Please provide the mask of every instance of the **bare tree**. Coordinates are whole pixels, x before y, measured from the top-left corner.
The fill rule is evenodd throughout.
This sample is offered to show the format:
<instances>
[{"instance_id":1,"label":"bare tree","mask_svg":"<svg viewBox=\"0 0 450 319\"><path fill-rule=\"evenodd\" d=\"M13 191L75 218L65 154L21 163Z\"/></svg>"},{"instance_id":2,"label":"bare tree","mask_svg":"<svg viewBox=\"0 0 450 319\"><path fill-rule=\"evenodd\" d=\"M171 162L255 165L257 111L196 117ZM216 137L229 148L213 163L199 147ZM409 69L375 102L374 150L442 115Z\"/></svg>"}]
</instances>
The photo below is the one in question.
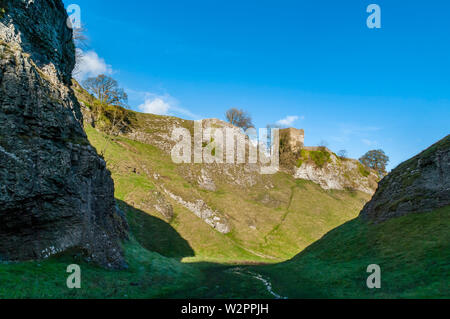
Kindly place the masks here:
<instances>
[{"instance_id":1,"label":"bare tree","mask_svg":"<svg viewBox=\"0 0 450 319\"><path fill-rule=\"evenodd\" d=\"M84 56L84 52L83 50L87 45L88 37L86 36L86 32L87 30L83 27L79 28L76 28L72 29L73 35L73 39L75 47L75 56L76 62L75 67L72 73L74 77L77 73L78 75L80 71L79 68Z\"/></svg>"},{"instance_id":2,"label":"bare tree","mask_svg":"<svg viewBox=\"0 0 450 319\"><path fill-rule=\"evenodd\" d=\"M227 121L233 125L234 125L243 129L244 130L254 127L251 117L248 113L241 109L231 108L226 113L226 117Z\"/></svg>"},{"instance_id":3,"label":"bare tree","mask_svg":"<svg viewBox=\"0 0 450 319\"><path fill-rule=\"evenodd\" d=\"M101 156L105 154L109 145L112 141L114 136L118 135L122 129L126 126L127 111L122 108L127 108L128 96L124 89L119 87L118 82L111 77L102 74L96 77L89 78L83 82L83 87L96 98L98 107L97 111L97 115L103 115L110 120L108 124L104 129L106 134L107 143L101 153Z\"/></svg>"},{"instance_id":4,"label":"bare tree","mask_svg":"<svg viewBox=\"0 0 450 319\"><path fill-rule=\"evenodd\" d=\"M74 28L73 31L73 38L74 42L77 47L85 46L88 39L88 38L86 35L87 29L83 27L79 28Z\"/></svg>"},{"instance_id":5,"label":"bare tree","mask_svg":"<svg viewBox=\"0 0 450 319\"><path fill-rule=\"evenodd\" d=\"M111 77L102 74L94 78L94 77L89 78L83 82L84 88L98 99L102 107L108 104L125 107L128 100L128 96L124 90L118 86L118 82Z\"/></svg>"},{"instance_id":6,"label":"bare tree","mask_svg":"<svg viewBox=\"0 0 450 319\"><path fill-rule=\"evenodd\" d=\"M329 145L327 141L325 140L321 140L318 146L323 148L327 148Z\"/></svg>"},{"instance_id":7,"label":"bare tree","mask_svg":"<svg viewBox=\"0 0 450 319\"><path fill-rule=\"evenodd\" d=\"M338 152L338 156L341 158L348 158L348 154L347 150L341 150Z\"/></svg>"}]
</instances>

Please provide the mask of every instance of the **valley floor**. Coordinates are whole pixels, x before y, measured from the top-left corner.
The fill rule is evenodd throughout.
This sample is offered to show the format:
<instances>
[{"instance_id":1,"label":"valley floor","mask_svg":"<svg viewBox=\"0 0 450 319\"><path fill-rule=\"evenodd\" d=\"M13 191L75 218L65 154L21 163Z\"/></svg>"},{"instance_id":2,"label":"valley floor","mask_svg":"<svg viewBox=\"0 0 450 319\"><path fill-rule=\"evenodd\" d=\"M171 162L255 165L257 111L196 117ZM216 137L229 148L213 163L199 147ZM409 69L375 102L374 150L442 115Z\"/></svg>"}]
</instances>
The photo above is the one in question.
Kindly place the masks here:
<instances>
[{"instance_id":1,"label":"valley floor","mask_svg":"<svg viewBox=\"0 0 450 319\"><path fill-rule=\"evenodd\" d=\"M450 206L436 211L400 217L378 225L372 225L358 218L334 230L291 260L283 263L268 265L226 265L203 262L187 263L149 251L132 238L124 244L129 269L120 271L109 271L84 262L73 256L58 256L45 261L21 263L0 263L0 298L232 298L448 298L450 294L448 282L450 273L449 234ZM369 264L379 264L382 270L382 289L369 290L366 286L366 269ZM82 266L82 289L69 290L66 286L67 266L74 263Z\"/></svg>"},{"instance_id":2,"label":"valley floor","mask_svg":"<svg viewBox=\"0 0 450 319\"><path fill-rule=\"evenodd\" d=\"M449 236L450 207L426 213L412 214L375 225L357 217L370 195L351 190L341 191L327 191L312 182L295 179L284 172L260 179L251 188L221 181L224 174L217 177L214 191L202 189L188 174L197 167L177 166L157 147L121 137L111 138L89 126L85 128L91 142L104 157L115 183L116 199L121 210L126 214L130 229L129 240L123 243L128 268L120 271L107 270L84 262L80 256L68 253L42 261L18 263L0 262L0 298L303 298L449 298L450 257ZM189 202L195 203L200 199L212 209L224 213L232 230L225 234L219 232L178 202L164 196L167 189ZM382 272L382 288L373 290L366 288L367 267L372 264L380 265ZM69 290L66 285L67 267L72 264L81 265L82 289ZM171 207L171 216L163 216L154 204Z\"/></svg>"}]
</instances>

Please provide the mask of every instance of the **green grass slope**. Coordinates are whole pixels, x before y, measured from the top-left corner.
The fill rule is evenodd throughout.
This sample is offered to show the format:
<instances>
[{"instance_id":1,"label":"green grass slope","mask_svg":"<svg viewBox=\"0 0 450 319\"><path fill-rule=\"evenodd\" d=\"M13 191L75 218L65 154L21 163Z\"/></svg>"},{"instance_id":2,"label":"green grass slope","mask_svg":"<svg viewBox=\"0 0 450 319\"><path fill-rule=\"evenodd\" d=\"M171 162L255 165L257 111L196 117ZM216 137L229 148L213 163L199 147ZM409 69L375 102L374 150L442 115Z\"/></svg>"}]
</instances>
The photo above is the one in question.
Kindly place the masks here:
<instances>
[{"instance_id":1,"label":"green grass slope","mask_svg":"<svg viewBox=\"0 0 450 319\"><path fill-rule=\"evenodd\" d=\"M326 235L290 261L276 265L260 267L256 270L271 278L274 287L280 294L293 298L448 298L450 294L449 282L450 276L450 206L430 213L413 214L398 218L379 224L370 224L359 218L349 222ZM381 268L381 289L368 290L366 282L368 276L367 267L372 264L378 264Z\"/></svg>"},{"instance_id":2,"label":"green grass slope","mask_svg":"<svg viewBox=\"0 0 450 319\"><path fill-rule=\"evenodd\" d=\"M181 257L186 262L208 261L221 263L276 262L287 260L320 238L330 230L356 217L363 206L369 200L369 195L357 192L337 191L325 191L314 183L298 180L285 173L281 173L263 177L274 186L269 190L261 184L248 188L239 187L225 182L217 185L217 191L208 191L201 189L183 176L184 165L175 165L167 154L154 146L122 137L111 138L105 134L87 125L86 131L93 146L102 151L115 183L116 198L133 207L138 208L154 218L164 219L160 213L147 203L152 192L164 193L163 187L191 202L200 198L212 208L226 213L232 226L232 232L225 235L218 232L177 202L170 201L175 214L171 220L165 220L179 235L187 241L193 251ZM144 227L141 222L135 223L131 222L132 229L154 241L149 247L157 252L164 248L160 241L167 236L164 227ZM171 256L170 247L167 246L166 255ZM161 177L157 181L153 176L155 172Z\"/></svg>"},{"instance_id":3,"label":"green grass slope","mask_svg":"<svg viewBox=\"0 0 450 319\"><path fill-rule=\"evenodd\" d=\"M119 207L125 212L130 226L130 239L123 244L128 270L110 271L84 262L77 254L68 252L44 261L17 263L0 262L0 298L274 298L278 296L290 298L444 298L450 295L448 280L450 274L449 233L450 207L427 213L409 215L378 224L370 224L357 216L368 195L353 192L325 191L311 182L296 180L283 172L269 177L275 188L268 190L256 186L246 190L230 185L219 185L216 191L201 190L184 178L178 167L158 148L121 137L111 138L91 127L86 127L91 144L102 150L115 182ZM232 220L233 231L226 235L217 232L183 207L173 203L174 215L169 221L144 205L148 193L159 190L161 179L165 186L185 197L200 196L213 208L226 209ZM82 271L82 289L72 291L66 287L67 265L80 264ZM367 268L371 264L379 264L382 270L382 289L370 290L366 287ZM156 181L150 177L152 172L157 172L162 177ZM256 226L256 231L249 230L248 219ZM262 278L271 283L272 291L268 289ZM260 200L267 194L270 200L264 202Z\"/></svg>"},{"instance_id":4,"label":"green grass slope","mask_svg":"<svg viewBox=\"0 0 450 319\"><path fill-rule=\"evenodd\" d=\"M175 259L165 257L144 248L133 239L124 244L125 255L129 268L121 271L110 271L85 262L69 253L61 256L56 256L44 261L37 261L17 263L0 263L0 298L34 298L44 299L111 298L117 299L138 298L158 298L189 287L195 287L197 282L202 278L201 272L188 264L183 264ZM78 264L81 268L81 289L68 289L66 285L67 278L70 274L65 271L70 264Z\"/></svg>"},{"instance_id":5,"label":"green grass slope","mask_svg":"<svg viewBox=\"0 0 450 319\"><path fill-rule=\"evenodd\" d=\"M356 217L370 196L364 193L349 191L326 191L312 182L297 180L285 173L259 177L257 182L251 187L241 186L216 179L216 189L212 191L202 189L186 175L186 171L200 167L174 164L168 154L151 143L144 143L125 137L107 135L115 109L109 105L97 119L85 119L96 127L86 124L85 128L90 142L104 157L115 183L115 195L120 207L126 214L130 229L130 239L123 244L126 258L129 268L121 271L109 271L84 262L76 253L69 252L43 261L16 263L0 262L0 298L220 298L273 298L264 283L252 273L247 273L250 265L274 264L288 260L335 228ZM218 232L177 202L167 199L173 208L173 216L167 219L150 204L154 193L164 194L165 188L191 202L201 199L212 209L225 213L233 231L227 234ZM191 121L138 113L121 109L125 125L119 129L127 133L137 128L143 132L157 135L175 122L192 130ZM82 271L82 290L69 290L66 286L66 267L71 264L80 264ZM78 87L88 111L92 115L97 107L94 100ZM255 271L267 269L267 279L277 285L287 278L278 278L265 266L258 266ZM304 290L305 294L311 294L311 290ZM156 145L164 140L156 140Z\"/></svg>"}]
</instances>

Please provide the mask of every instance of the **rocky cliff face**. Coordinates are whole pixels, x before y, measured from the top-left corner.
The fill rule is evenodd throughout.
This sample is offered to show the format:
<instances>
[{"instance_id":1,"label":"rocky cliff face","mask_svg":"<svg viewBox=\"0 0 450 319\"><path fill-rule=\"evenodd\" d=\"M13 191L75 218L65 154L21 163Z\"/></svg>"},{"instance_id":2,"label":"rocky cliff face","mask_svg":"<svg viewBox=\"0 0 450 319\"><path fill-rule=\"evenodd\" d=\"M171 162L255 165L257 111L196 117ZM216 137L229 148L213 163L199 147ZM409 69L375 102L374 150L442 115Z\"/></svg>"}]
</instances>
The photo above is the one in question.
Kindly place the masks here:
<instances>
[{"instance_id":1,"label":"rocky cliff face","mask_svg":"<svg viewBox=\"0 0 450 319\"><path fill-rule=\"evenodd\" d=\"M76 62L71 30L66 25L67 16L61 0L10 0L0 2L3 13L0 18L0 260L24 260L44 258L71 249L80 251L89 259L108 267L119 267L124 264L118 239L125 236L126 223L116 210L114 198L114 185L104 162L89 143L82 127L82 116L79 105L70 87L71 73Z\"/></svg>"},{"instance_id":2,"label":"rocky cliff face","mask_svg":"<svg viewBox=\"0 0 450 319\"><path fill-rule=\"evenodd\" d=\"M380 182L379 187L371 202L366 205L361 214L365 218L369 219L376 222L381 222L391 218L417 212L426 212L450 205L450 135L415 157L401 164Z\"/></svg>"},{"instance_id":3,"label":"rocky cliff face","mask_svg":"<svg viewBox=\"0 0 450 319\"><path fill-rule=\"evenodd\" d=\"M282 170L292 175L297 179L308 180L320 185L324 190L339 190L360 191L371 195L375 192L379 178L375 171L363 166L359 161L348 158L339 157L326 147L312 147L304 146L304 130L300 130L289 128L280 130L280 162Z\"/></svg>"},{"instance_id":4,"label":"rocky cliff face","mask_svg":"<svg viewBox=\"0 0 450 319\"><path fill-rule=\"evenodd\" d=\"M337 190L357 190L369 194L373 194L377 187L378 177L375 172L363 166L357 160L340 158L328 150L318 150L308 151L307 148L302 151L309 159L305 160L301 159L298 166L295 168L294 175L295 178L309 180L318 184L324 189L328 190L332 189ZM322 154L320 155L313 155L315 154ZM323 159L321 163L321 156Z\"/></svg>"}]
</instances>

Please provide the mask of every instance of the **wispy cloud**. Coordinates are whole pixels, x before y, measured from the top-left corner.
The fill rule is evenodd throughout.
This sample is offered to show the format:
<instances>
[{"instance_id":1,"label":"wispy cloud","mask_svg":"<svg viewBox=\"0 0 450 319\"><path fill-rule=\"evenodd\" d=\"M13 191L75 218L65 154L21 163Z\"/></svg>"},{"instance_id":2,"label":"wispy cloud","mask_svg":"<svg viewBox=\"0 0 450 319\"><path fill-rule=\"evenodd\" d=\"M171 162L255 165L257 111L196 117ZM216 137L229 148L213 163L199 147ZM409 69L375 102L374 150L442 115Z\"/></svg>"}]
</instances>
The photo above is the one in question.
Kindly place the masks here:
<instances>
[{"instance_id":1,"label":"wispy cloud","mask_svg":"<svg viewBox=\"0 0 450 319\"><path fill-rule=\"evenodd\" d=\"M341 128L342 133L346 135L350 135L365 134L372 132L375 132L381 130L381 128L374 126L366 126L348 125L342 125Z\"/></svg>"},{"instance_id":2,"label":"wispy cloud","mask_svg":"<svg viewBox=\"0 0 450 319\"><path fill-rule=\"evenodd\" d=\"M141 112L161 115L178 116L176 115L187 117L190 119L201 119L202 117L186 109L179 106L179 101L175 98L168 94L157 94L149 92L144 92L132 90L126 90L134 95L135 95L136 99L143 100L143 103L136 108Z\"/></svg>"},{"instance_id":3,"label":"wispy cloud","mask_svg":"<svg viewBox=\"0 0 450 319\"><path fill-rule=\"evenodd\" d=\"M131 89L126 89L126 91L130 97L139 102L135 104L142 103L137 106L137 110L146 113L175 116L177 115L186 117L190 119L201 119L202 117L180 106L180 104L177 99L168 94L160 94L144 91L138 91ZM107 64L105 60L98 55L94 50L84 51L80 49L77 49L77 57L76 66L73 76L80 82L89 77L95 77L101 74L110 75L115 73L111 65Z\"/></svg>"},{"instance_id":4,"label":"wispy cloud","mask_svg":"<svg viewBox=\"0 0 450 319\"><path fill-rule=\"evenodd\" d=\"M77 49L77 57L76 66L74 72L74 76L79 82L89 77L95 77L101 74L112 75L114 72L111 65L107 64L103 58L99 57L99 56L94 50L84 52L80 49Z\"/></svg>"},{"instance_id":5,"label":"wispy cloud","mask_svg":"<svg viewBox=\"0 0 450 319\"><path fill-rule=\"evenodd\" d=\"M338 131L337 135L331 137L332 140L339 143L347 143L356 138L358 138L362 140L364 144L371 146L378 143L369 139L372 134L377 132L381 130L381 127L371 126L365 126L345 124L341 124Z\"/></svg>"},{"instance_id":6,"label":"wispy cloud","mask_svg":"<svg viewBox=\"0 0 450 319\"><path fill-rule=\"evenodd\" d=\"M298 117L300 116L288 116L276 122L277 125L282 126L291 126L296 122L301 119L302 121L304 118L304 116Z\"/></svg>"},{"instance_id":7,"label":"wispy cloud","mask_svg":"<svg viewBox=\"0 0 450 319\"><path fill-rule=\"evenodd\" d=\"M362 139L362 142L368 146L372 146L370 147L378 145L378 142L377 141L373 141L368 139Z\"/></svg>"}]
</instances>

